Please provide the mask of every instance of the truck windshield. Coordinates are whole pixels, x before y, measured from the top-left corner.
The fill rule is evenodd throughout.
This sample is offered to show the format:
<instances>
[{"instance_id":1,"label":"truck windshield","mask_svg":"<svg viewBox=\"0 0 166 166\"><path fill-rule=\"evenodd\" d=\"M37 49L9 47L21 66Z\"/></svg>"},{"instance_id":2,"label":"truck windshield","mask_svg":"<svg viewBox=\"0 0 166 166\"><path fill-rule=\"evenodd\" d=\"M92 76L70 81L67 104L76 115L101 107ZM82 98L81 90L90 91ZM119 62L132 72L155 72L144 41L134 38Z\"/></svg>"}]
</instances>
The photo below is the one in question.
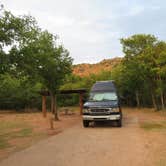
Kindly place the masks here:
<instances>
[{"instance_id":1,"label":"truck windshield","mask_svg":"<svg viewBox=\"0 0 166 166\"><path fill-rule=\"evenodd\" d=\"M95 92L97 93L91 93L90 95L90 99L89 97L90 101L108 101L117 100L117 96L115 92L105 92L99 93Z\"/></svg>"}]
</instances>

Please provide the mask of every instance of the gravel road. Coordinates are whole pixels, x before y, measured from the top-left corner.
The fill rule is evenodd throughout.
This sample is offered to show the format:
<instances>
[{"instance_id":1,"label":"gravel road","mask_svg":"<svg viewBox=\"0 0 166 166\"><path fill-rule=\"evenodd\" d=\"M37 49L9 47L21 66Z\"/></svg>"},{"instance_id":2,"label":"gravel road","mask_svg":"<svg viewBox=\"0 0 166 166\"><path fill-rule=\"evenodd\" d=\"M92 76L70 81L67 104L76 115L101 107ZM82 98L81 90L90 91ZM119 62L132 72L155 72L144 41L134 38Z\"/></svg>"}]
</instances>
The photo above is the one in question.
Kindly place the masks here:
<instances>
[{"instance_id":1,"label":"gravel road","mask_svg":"<svg viewBox=\"0 0 166 166\"><path fill-rule=\"evenodd\" d=\"M25 150L16 153L12 155L8 158L4 160L0 163L0 166L86 166L137 166L152 166L151 153L143 136L143 130L139 128L138 117L134 114L125 114L123 120L123 128L112 127L108 125L101 124L89 127L90 128L83 128L81 121L73 127L64 131L64 132L54 136L46 140L42 141L31 147Z\"/></svg>"}]
</instances>

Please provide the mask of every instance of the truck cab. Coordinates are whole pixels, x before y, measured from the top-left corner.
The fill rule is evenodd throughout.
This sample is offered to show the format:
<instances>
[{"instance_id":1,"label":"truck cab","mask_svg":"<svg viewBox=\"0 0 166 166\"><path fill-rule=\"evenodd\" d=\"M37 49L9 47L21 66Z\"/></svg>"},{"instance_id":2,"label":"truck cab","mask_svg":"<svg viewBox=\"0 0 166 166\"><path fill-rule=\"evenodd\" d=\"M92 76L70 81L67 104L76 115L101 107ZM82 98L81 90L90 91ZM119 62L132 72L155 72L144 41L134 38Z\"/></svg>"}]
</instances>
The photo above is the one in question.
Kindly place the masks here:
<instances>
[{"instance_id":1,"label":"truck cab","mask_svg":"<svg viewBox=\"0 0 166 166\"><path fill-rule=\"evenodd\" d=\"M97 81L92 87L90 91L90 95L88 100L83 106L83 125L84 127L88 127L90 122L101 121L116 121L118 127L121 127L122 125L122 113L116 87L114 81Z\"/></svg>"}]
</instances>

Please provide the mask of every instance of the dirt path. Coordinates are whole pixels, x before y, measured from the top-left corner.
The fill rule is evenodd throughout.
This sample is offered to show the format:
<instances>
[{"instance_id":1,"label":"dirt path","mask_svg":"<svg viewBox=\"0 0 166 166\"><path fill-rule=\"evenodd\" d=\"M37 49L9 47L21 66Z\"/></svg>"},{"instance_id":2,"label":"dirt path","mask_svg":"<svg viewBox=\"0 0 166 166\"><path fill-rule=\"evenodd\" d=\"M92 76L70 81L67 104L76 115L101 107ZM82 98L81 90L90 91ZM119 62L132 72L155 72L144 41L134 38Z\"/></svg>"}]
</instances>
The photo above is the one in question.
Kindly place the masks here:
<instances>
[{"instance_id":1,"label":"dirt path","mask_svg":"<svg viewBox=\"0 0 166 166\"><path fill-rule=\"evenodd\" d=\"M37 144L21 152L16 153L0 163L0 166L86 166L123 166L151 166L156 165L156 158L155 156L157 151L154 151L156 146L152 146L148 136L144 130L140 128L139 123L140 119L144 117L144 113L134 113L130 111L124 113L123 126L122 128L111 127L107 125L98 125L94 127L87 128L83 128L81 122L69 129L59 134Z\"/></svg>"}]
</instances>

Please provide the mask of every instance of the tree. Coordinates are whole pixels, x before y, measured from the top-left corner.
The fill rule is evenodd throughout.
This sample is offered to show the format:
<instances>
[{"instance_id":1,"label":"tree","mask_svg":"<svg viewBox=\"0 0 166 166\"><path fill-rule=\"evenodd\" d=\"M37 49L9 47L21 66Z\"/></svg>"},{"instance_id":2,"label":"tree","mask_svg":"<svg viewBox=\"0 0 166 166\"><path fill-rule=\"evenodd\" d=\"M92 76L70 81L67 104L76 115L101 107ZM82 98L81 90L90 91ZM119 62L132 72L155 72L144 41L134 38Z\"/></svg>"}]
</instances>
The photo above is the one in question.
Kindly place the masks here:
<instances>
[{"instance_id":1,"label":"tree","mask_svg":"<svg viewBox=\"0 0 166 166\"><path fill-rule=\"evenodd\" d=\"M18 16L20 17L15 16L10 12L3 9L1 12L0 21L0 73L10 72L16 69L17 63L16 57L12 55L14 55L17 53L22 45L28 45L29 43L30 42L36 39L40 30L37 25L36 21L33 17L24 15L25 16ZM8 48L8 51L6 51L6 48ZM16 53L15 54L11 54L11 52L14 53ZM16 71L15 74L17 73Z\"/></svg>"},{"instance_id":2,"label":"tree","mask_svg":"<svg viewBox=\"0 0 166 166\"><path fill-rule=\"evenodd\" d=\"M157 96L160 97L161 104L161 108L163 109L165 108L164 99L164 94L165 86L164 88L166 76L165 68L166 60L166 43L162 41L158 41L153 47L153 48L149 50L149 49L146 50L146 54L150 57L148 63L147 61L146 65L149 66L149 70L153 75L153 82L157 83L156 84L156 89L155 91Z\"/></svg>"},{"instance_id":3,"label":"tree","mask_svg":"<svg viewBox=\"0 0 166 166\"><path fill-rule=\"evenodd\" d=\"M156 110L159 109L157 100L160 96L161 105L164 110L164 85L166 73L165 74L165 69L166 46L165 42L159 41L158 42L157 38L152 35L137 34L139 35L134 35L126 39L121 39L121 43L123 46L123 50L125 54L125 57L123 63L126 69L125 74L130 81L132 81L131 85L130 83L130 88L134 91L136 95L137 107L139 104L140 93L142 90L143 94L143 95L150 92L151 94L152 101L153 105Z\"/></svg>"},{"instance_id":4,"label":"tree","mask_svg":"<svg viewBox=\"0 0 166 166\"><path fill-rule=\"evenodd\" d=\"M19 78L21 77L25 77L36 82L41 82L44 88L48 90L51 94L52 106L51 108L53 113L55 114L55 119L58 119L56 99L56 95L60 86L63 82L67 74L71 73L72 58L69 56L69 52L62 46L57 46L56 41L58 38L47 31L42 31L38 26L36 21L33 17L29 16L21 16L17 17L7 11L3 11L0 20L0 56L1 64L0 68L1 70L1 74L8 73L12 74ZM4 51L6 46L9 46L9 52Z\"/></svg>"},{"instance_id":5,"label":"tree","mask_svg":"<svg viewBox=\"0 0 166 166\"><path fill-rule=\"evenodd\" d=\"M55 120L58 120L58 116L56 98L56 94L58 93L58 89L59 89L64 80L66 75L71 73L72 58L69 56L69 52L62 46L56 46L56 37L46 31L44 31L39 34L38 38L27 45L21 47L20 51L18 55L19 59L18 63L18 67L20 71L23 71L29 75L34 79L41 81L41 82L45 88L49 90L51 97L51 110L54 114L55 116Z\"/></svg>"},{"instance_id":6,"label":"tree","mask_svg":"<svg viewBox=\"0 0 166 166\"><path fill-rule=\"evenodd\" d=\"M145 67L140 60L140 56L143 54L144 56L144 53L147 48L151 48L155 43L157 40L154 36L150 35L138 34L140 35L134 35L130 37L125 39L121 39L121 43L123 47L123 51L125 54L124 65L125 65L128 72L128 78L129 76L131 81L132 79L131 87L132 87L131 89L135 91L135 95L137 103L137 106L140 107L140 96L139 94L142 88L142 84L143 82L146 78Z\"/></svg>"}]
</instances>

